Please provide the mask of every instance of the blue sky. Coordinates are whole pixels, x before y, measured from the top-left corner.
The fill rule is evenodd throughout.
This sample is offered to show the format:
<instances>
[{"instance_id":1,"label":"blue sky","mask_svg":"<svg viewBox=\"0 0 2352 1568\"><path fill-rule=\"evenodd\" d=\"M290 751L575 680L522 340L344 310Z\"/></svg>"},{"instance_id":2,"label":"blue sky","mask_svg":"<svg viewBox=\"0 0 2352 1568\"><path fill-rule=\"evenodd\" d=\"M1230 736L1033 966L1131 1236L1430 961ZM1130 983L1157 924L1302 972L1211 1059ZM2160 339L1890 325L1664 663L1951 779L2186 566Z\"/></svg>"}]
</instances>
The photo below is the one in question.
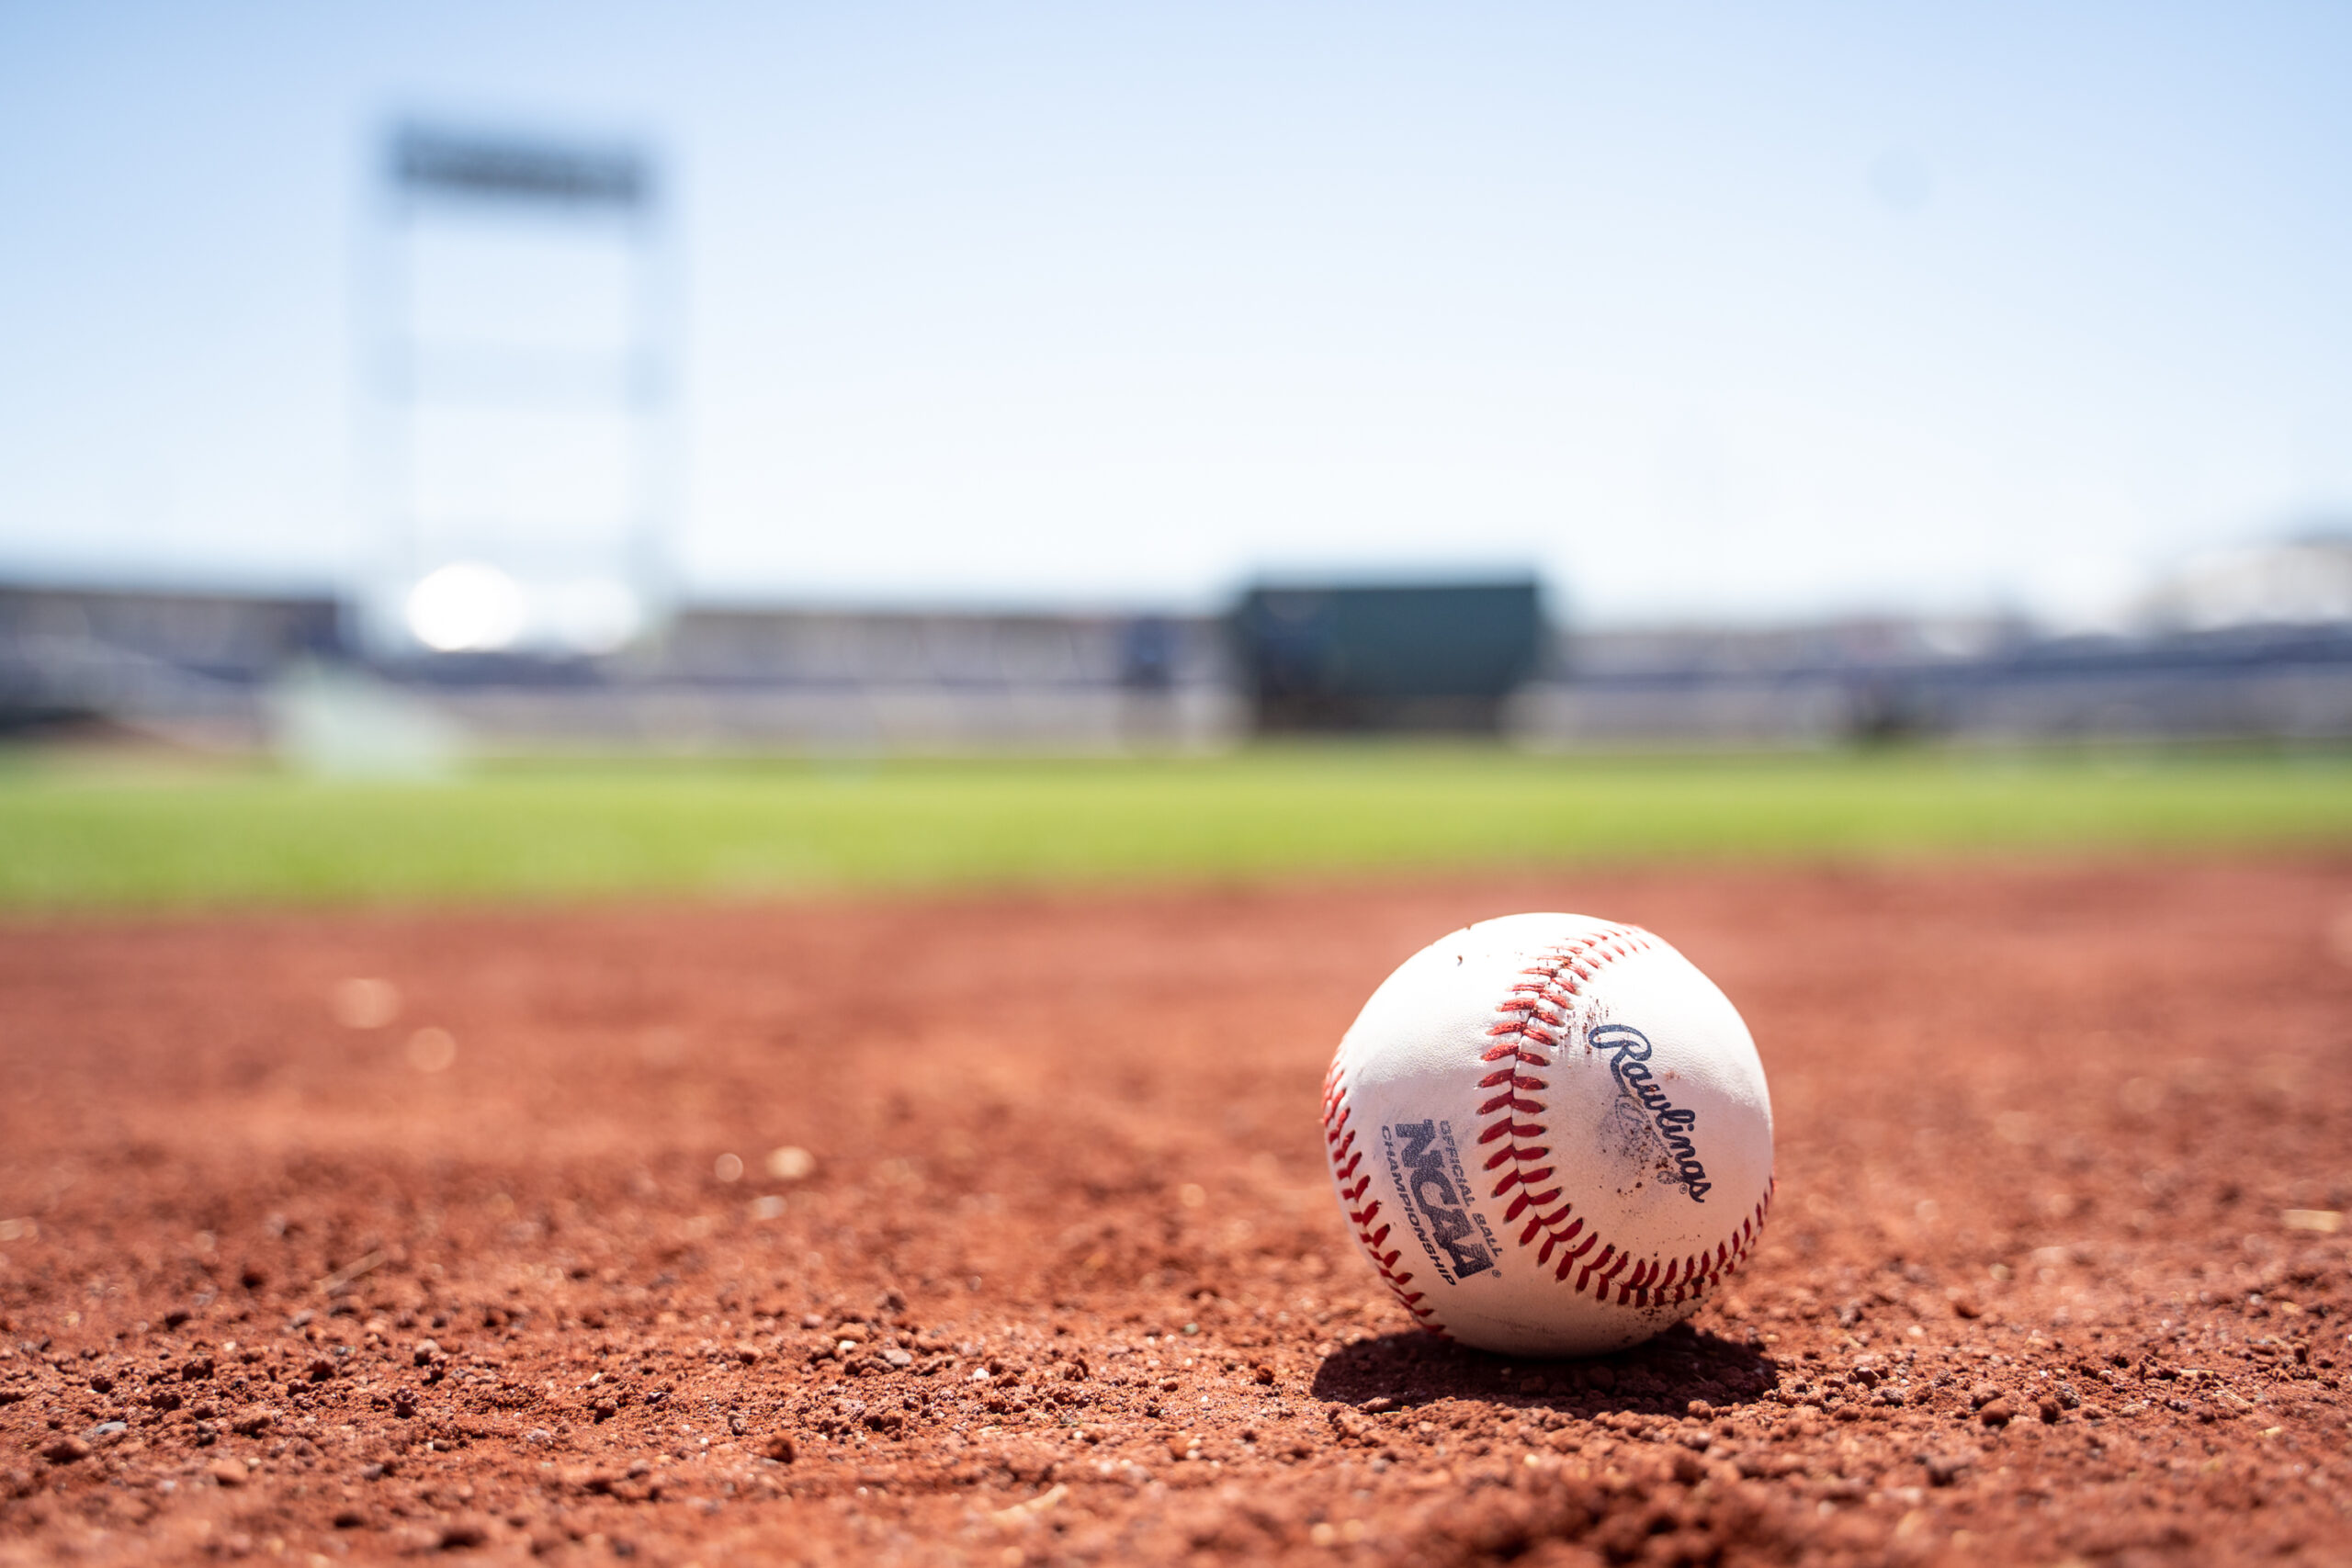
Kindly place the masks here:
<instances>
[{"instance_id":1,"label":"blue sky","mask_svg":"<svg viewBox=\"0 0 2352 1568\"><path fill-rule=\"evenodd\" d=\"M2351 510L2352 10L2328 6L48 6L0 4L0 571L86 581L327 583L368 548L368 487L355 477L354 257L379 130L392 114L651 138L667 156L684 310L676 560L703 597L1038 604L1209 604L1256 570L1390 572L1536 565L1571 613L1600 620L2086 604L2182 558Z\"/></svg>"}]
</instances>

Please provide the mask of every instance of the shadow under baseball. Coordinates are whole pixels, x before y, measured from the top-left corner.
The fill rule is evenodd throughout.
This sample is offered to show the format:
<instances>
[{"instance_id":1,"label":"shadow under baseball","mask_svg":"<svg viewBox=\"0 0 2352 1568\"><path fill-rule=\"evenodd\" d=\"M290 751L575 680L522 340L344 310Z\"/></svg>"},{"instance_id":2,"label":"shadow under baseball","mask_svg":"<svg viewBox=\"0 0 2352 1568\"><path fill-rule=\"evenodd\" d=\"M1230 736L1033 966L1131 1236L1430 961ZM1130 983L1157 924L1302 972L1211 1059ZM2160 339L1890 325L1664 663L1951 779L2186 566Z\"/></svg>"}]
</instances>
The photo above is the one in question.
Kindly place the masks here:
<instances>
[{"instance_id":1,"label":"shadow under baseball","mask_svg":"<svg viewBox=\"0 0 2352 1568\"><path fill-rule=\"evenodd\" d=\"M1533 1360L1483 1352L1418 1332L1395 1333L1342 1347L1321 1361L1310 1386L1317 1399L1383 1408L1405 1408L1442 1399L1474 1399L1503 1406L1549 1410L1587 1417L1615 1412L1682 1416L1698 1401L1713 1409L1734 1408L1761 1399L1778 1384L1779 1363L1745 1344L1680 1324L1637 1347L1608 1355L1574 1360Z\"/></svg>"}]
</instances>

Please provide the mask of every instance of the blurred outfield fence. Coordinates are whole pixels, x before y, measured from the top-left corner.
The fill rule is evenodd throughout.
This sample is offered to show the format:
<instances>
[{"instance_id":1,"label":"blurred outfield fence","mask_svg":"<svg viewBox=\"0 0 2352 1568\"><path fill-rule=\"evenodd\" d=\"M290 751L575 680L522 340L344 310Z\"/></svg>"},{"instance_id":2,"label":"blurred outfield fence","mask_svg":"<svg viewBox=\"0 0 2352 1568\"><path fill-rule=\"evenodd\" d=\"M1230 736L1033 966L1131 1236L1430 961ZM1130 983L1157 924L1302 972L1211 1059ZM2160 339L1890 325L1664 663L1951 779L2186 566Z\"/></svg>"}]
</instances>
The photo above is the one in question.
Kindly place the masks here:
<instances>
[{"instance_id":1,"label":"blurred outfield fence","mask_svg":"<svg viewBox=\"0 0 2352 1568\"><path fill-rule=\"evenodd\" d=\"M1367 726L1498 731L1536 749L1683 746L1779 747L1923 738L1987 742L2352 739L2352 620L2177 622L2127 634L2054 636L2001 618L1853 620L1785 628L1564 632L1535 621L1532 587L1511 598L1512 638L1459 662L1483 685L1466 696L1422 687L1435 657L1402 633L1362 634L1360 603L1293 590L1252 595L1234 616L869 612L703 606L678 615L661 637L601 658L539 660L511 654L446 654L398 662L352 660L333 601L315 598L0 587L0 733L114 732L213 750L253 750L288 739L288 715L307 715L308 734L355 733L369 714L494 751L581 750L1101 753L1218 749L1256 730ZM354 694L358 716L320 716L337 690ZM1463 648L1446 611L1421 620Z\"/></svg>"}]
</instances>

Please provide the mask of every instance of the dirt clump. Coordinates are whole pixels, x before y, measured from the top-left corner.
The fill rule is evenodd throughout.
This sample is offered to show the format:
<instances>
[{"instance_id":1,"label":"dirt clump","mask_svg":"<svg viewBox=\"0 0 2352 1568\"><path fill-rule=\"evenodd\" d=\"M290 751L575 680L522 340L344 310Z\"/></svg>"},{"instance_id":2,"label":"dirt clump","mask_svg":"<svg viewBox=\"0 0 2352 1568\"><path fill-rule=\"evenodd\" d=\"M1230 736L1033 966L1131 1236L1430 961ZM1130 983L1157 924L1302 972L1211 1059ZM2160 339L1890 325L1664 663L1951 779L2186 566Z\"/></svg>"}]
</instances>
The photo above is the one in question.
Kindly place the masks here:
<instances>
[{"instance_id":1,"label":"dirt clump","mask_svg":"<svg viewBox=\"0 0 2352 1568\"><path fill-rule=\"evenodd\" d=\"M2342 1562L2352 1556L2352 972L2330 939L2352 909L2352 864L2278 863L1620 873L1234 890L702 907L17 923L0 946L0 1562L474 1555L563 1562L1402 1562L1444 1564ZM1754 1026L1776 1097L1780 1197L1758 1254L1690 1323L1637 1349L1589 1362L1510 1361L1413 1332L1348 1240L1321 1164L1317 1090L1336 1037L1390 966L1453 923L1545 907L1636 921L1669 938L1724 985Z\"/></svg>"}]
</instances>

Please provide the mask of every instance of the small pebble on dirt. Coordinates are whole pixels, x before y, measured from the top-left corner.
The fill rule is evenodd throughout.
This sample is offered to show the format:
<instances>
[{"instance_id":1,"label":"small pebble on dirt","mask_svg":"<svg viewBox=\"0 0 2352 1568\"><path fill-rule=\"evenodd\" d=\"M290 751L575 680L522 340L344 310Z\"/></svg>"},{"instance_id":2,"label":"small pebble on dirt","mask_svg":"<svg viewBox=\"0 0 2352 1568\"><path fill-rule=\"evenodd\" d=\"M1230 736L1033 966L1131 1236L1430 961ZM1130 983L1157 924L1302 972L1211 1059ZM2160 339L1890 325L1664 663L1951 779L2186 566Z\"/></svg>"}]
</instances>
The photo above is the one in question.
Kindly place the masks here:
<instances>
[{"instance_id":1,"label":"small pebble on dirt","mask_svg":"<svg viewBox=\"0 0 2352 1568\"><path fill-rule=\"evenodd\" d=\"M1928 1456L1924 1463L1930 1484L1939 1487L1950 1487L1966 1472L1973 1461L1973 1455L1948 1453Z\"/></svg>"},{"instance_id":2,"label":"small pebble on dirt","mask_svg":"<svg viewBox=\"0 0 2352 1568\"><path fill-rule=\"evenodd\" d=\"M464 1550L481 1546L489 1538L489 1530L482 1522L469 1518L452 1520L441 1527L436 1543L442 1551Z\"/></svg>"}]
</instances>

